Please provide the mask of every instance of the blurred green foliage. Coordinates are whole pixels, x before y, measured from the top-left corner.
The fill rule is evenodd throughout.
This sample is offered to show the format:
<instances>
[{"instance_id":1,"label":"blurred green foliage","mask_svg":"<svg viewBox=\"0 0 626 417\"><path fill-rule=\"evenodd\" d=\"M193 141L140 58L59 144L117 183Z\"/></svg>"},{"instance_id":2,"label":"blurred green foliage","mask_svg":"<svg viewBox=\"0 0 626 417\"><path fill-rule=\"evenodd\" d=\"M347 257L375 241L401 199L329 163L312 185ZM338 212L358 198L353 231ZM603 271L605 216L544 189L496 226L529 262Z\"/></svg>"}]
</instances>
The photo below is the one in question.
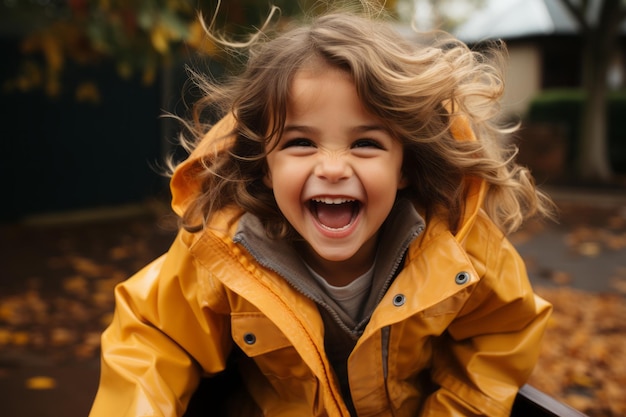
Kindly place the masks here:
<instances>
[{"instance_id":1,"label":"blurred green foliage","mask_svg":"<svg viewBox=\"0 0 626 417\"><path fill-rule=\"evenodd\" d=\"M42 87L49 96L60 95L63 71L69 63L84 65L98 65L104 60L114 60L118 75L126 79L139 74L145 84L152 84L160 68L182 56L197 53L219 59L222 52L206 34L198 17L201 11L206 24L215 19L215 28L234 36L244 36L257 30L270 15L273 6L279 7L281 16L291 17L306 12L319 14L331 4L350 3L346 1L284 0L82 0L4 0L0 5L0 25L7 27L21 38L20 45L24 58L15 78L5 82L4 91L27 91ZM97 86L86 84L78 94L88 97L97 93ZM371 4L379 1L389 10L395 10L395 1L374 0Z\"/></svg>"}]
</instances>

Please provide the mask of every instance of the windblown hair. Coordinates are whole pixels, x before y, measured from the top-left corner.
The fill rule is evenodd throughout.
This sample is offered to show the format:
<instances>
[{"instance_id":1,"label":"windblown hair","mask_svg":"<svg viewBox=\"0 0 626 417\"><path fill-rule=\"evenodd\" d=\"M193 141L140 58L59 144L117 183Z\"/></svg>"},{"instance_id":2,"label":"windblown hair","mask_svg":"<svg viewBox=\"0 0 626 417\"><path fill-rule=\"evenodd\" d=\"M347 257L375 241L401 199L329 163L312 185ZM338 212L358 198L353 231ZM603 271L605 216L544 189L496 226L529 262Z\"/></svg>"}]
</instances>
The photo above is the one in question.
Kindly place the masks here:
<instances>
[{"instance_id":1,"label":"windblown hair","mask_svg":"<svg viewBox=\"0 0 626 417\"><path fill-rule=\"evenodd\" d=\"M232 114L237 121L225 151L204 156L202 171L198 173L203 191L188 206L182 217L182 226L189 230L201 230L216 212L225 207L235 205L259 217L271 237L291 237L294 232L278 208L271 189L262 182L266 172L266 144L281 136L286 117L290 87L295 74L300 70L320 63L347 72L355 83L358 95L369 112L381 120L404 147L403 173L409 179L409 187L400 191L425 209L426 214L444 211L452 231L457 229L463 215L469 179L485 180L488 186L483 208L504 233L515 231L527 217L537 213L549 216L552 208L549 198L537 190L528 170L514 163L515 149L507 145L506 137L513 129L505 129L498 125L499 101L504 89L502 70L506 53L503 46L495 46L485 53L470 50L465 44L444 33L428 33L410 39L395 32L387 21L353 13L339 12L317 17L306 24L301 23L270 39L259 37L249 46L249 55L244 71L226 83L217 83L198 73L195 81L204 94L196 105L190 126L196 134L190 142L190 150L205 136L208 127L202 122L207 109L221 116ZM452 137L452 124L459 116L468 121L478 140Z\"/></svg>"}]
</instances>

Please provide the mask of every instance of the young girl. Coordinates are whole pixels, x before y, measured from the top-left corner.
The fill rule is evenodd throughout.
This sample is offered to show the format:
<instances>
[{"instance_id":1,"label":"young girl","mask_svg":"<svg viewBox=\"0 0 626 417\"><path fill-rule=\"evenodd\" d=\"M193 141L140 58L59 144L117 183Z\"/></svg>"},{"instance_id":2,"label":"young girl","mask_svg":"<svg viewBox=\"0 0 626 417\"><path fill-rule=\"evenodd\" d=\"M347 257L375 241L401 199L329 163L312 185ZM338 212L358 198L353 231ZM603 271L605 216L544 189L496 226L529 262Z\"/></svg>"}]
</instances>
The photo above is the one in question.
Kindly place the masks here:
<instances>
[{"instance_id":1,"label":"young girl","mask_svg":"<svg viewBox=\"0 0 626 417\"><path fill-rule=\"evenodd\" d=\"M514 397L533 369L551 306L533 294L522 260L505 237L532 213L548 214L550 202L536 190L527 170L515 165L503 147L504 132L494 122L503 85L498 65L452 39L426 44L400 37L384 22L346 13L332 13L255 46L243 74L227 85L201 84L206 92L195 121L208 110L222 109L223 118L199 140L189 158L175 169L171 182L174 208L183 225L169 252L117 287L115 317L102 339L102 376L91 416L182 416L202 378L214 382L209 415L322 416L509 416ZM236 381L222 378L227 374L240 375Z\"/></svg>"}]
</instances>

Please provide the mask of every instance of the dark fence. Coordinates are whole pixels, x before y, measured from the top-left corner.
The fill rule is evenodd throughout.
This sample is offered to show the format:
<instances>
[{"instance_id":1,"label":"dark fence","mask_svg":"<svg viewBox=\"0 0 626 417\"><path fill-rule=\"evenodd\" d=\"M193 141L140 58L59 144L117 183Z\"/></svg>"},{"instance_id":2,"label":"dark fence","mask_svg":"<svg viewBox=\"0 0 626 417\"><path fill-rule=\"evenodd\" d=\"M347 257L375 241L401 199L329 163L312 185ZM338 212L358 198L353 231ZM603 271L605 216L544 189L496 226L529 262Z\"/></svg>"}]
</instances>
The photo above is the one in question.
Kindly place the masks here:
<instances>
[{"instance_id":1,"label":"dark fence","mask_svg":"<svg viewBox=\"0 0 626 417\"><path fill-rule=\"evenodd\" d=\"M0 51L4 62L0 69L0 79L5 87L0 93L0 112L2 120L0 131L0 165L2 169L2 203L0 207L0 222L12 221L35 214L138 202L156 194L164 192L165 182L154 167L162 160L161 101L158 81L148 86L143 85L138 77L126 80L119 77L111 64L86 67L69 67L64 72L61 94L55 98L49 97L40 90L25 92L8 89L5 81L16 74L18 62L22 59L16 40L4 39L0 41ZM101 96L98 102L79 102L72 91L78 82L91 81L97 85Z\"/></svg>"}]
</instances>

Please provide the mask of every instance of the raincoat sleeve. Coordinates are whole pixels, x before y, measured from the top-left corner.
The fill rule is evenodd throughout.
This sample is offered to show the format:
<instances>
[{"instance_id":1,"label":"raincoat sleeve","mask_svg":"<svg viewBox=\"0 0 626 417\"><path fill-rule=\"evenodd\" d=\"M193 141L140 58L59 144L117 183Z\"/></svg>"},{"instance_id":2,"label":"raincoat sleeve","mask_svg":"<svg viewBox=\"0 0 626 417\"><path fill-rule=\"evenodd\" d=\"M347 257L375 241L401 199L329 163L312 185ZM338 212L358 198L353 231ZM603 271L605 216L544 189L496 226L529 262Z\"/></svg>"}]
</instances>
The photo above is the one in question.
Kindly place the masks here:
<instances>
[{"instance_id":1,"label":"raincoat sleeve","mask_svg":"<svg viewBox=\"0 0 626 417\"><path fill-rule=\"evenodd\" d=\"M551 312L551 305L533 293L522 260L512 245L503 237L493 239L478 239L486 248L474 251L484 254L482 261L474 259L478 272L482 276L468 301L459 315L450 325L441 345L436 347L433 368L433 379L439 388L427 399L422 416L469 416L484 415L493 417L510 415L513 402L519 389L529 377L539 356L540 342ZM472 257L471 244L467 252Z\"/></svg>"},{"instance_id":2,"label":"raincoat sleeve","mask_svg":"<svg viewBox=\"0 0 626 417\"><path fill-rule=\"evenodd\" d=\"M102 335L102 355L100 383L89 417L158 416L181 416L185 411L188 403L202 376L210 375L223 370L230 348L229 315L218 312L205 297L199 303L198 290L199 272L179 235L167 254L156 260L128 280L117 286L115 293L116 305L113 321Z\"/></svg>"}]
</instances>

